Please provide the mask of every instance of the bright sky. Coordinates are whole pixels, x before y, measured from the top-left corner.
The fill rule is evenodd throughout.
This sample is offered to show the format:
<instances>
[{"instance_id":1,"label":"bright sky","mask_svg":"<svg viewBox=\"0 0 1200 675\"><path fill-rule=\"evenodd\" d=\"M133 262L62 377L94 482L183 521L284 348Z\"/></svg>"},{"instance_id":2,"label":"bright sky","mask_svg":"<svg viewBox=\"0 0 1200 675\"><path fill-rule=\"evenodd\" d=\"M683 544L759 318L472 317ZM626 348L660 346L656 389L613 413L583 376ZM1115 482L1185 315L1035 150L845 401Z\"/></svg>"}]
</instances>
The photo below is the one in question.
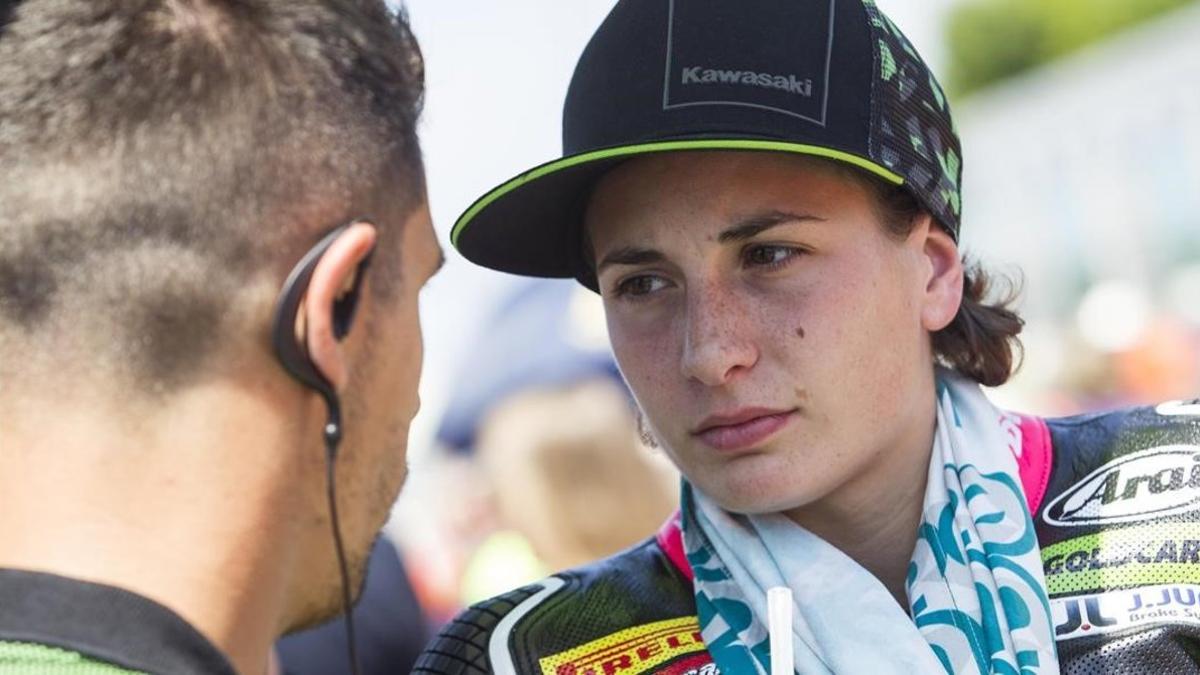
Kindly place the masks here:
<instances>
[{"instance_id":1,"label":"bright sky","mask_svg":"<svg viewBox=\"0 0 1200 675\"><path fill-rule=\"evenodd\" d=\"M590 36L614 3L610 0L406 0L407 9L427 63L427 93L424 119L421 131L434 221L447 250L448 264L422 296L422 317L426 340L425 376L421 387L424 406L414 426L410 447L417 458L425 451L463 360L497 299L510 289L515 278L478 268L451 251L447 237L454 220L478 196L517 173L559 156L561 104L576 60ZM940 19L945 8L956 0L877 0L878 5L902 28L937 72L942 62Z\"/></svg>"}]
</instances>

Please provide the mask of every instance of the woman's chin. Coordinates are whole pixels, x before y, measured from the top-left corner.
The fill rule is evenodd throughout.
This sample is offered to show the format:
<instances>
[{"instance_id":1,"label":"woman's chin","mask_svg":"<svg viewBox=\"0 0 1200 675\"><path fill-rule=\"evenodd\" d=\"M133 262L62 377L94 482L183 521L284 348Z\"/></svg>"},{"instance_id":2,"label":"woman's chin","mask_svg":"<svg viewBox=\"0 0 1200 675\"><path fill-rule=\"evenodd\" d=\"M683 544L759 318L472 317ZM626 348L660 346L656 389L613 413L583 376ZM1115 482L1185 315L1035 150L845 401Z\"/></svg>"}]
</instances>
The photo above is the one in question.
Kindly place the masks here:
<instances>
[{"instance_id":1,"label":"woman's chin","mask_svg":"<svg viewBox=\"0 0 1200 675\"><path fill-rule=\"evenodd\" d=\"M692 483L725 510L735 514L756 515L786 511L802 507L816 500L820 495L814 495L812 490L805 490L805 485L797 485L795 481L781 481L778 474L763 476L721 476L718 480Z\"/></svg>"}]
</instances>

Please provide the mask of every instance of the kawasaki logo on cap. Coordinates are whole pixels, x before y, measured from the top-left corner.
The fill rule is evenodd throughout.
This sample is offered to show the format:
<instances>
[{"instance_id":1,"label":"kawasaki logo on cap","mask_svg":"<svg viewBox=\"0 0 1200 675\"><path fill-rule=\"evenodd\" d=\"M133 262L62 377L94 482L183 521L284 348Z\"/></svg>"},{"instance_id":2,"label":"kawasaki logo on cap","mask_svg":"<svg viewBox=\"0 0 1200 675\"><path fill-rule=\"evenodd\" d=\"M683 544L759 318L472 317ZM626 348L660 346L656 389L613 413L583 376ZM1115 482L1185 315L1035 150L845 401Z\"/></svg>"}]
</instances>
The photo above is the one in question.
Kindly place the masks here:
<instances>
[{"instance_id":1,"label":"kawasaki logo on cap","mask_svg":"<svg viewBox=\"0 0 1200 675\"><path fill-rule=\"evenodd\" d=\"M820 126L827 124L832 52L835 41L836 0L808 0L803 3L780 3L775 0L741 0L736 3L722 3L709 0L668 0L668 22L666 38L666 70L663 81L662 107L663 111L711 106L744 107L781 114Z\"/></svg>"},{"instance_id":2,"label":"kawasaki logo on cap","mask_svg":"<svg viewBox=\"0 0 1200 675\"><path fill-rule=\"evenodd\" d=\"M1200 510L1200 446L1175 445L1152 448L1120 457L1097 469L1050 503L1044 511L1043 518L1048 524L1059 526L1079 526L1134 522L1185 512Z\"/></svg>"},{"instance_id":3,"label":"kawasaki logo on cap","mask_svg":"<svg viewBox=\"0 0 1200 675\"><path fill-rule=\"evenodd\" d=\"M794 75L775 75L743 70L704 69L700 66L682 68L682 84L732 84L749 85L777 89L811 98L813 90L813 79L799 79Z\"/></svg>"}]
</instances>

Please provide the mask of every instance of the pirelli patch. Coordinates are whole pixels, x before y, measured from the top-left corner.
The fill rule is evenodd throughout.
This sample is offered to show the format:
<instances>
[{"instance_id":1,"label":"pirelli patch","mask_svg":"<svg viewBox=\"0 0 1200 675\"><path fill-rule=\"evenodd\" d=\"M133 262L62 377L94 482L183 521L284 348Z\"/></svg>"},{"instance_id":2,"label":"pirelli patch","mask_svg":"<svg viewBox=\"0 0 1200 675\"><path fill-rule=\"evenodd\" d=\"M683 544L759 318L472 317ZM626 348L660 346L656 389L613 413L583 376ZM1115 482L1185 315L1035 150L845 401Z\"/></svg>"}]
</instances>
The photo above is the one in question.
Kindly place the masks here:
<instances>
[{"instance_id":1,"label":"pirelli patch","mask_svg":"<svg viewBox=\"0 0 1200 675\"><path fill-rule=\"evenodd\" d=\"M690 616L656 622L628 628L539 660L542 675L632 675L651 672L678 674L701 671L711 662L701 636L697 618Z\"/></svg>"}]
</instances>

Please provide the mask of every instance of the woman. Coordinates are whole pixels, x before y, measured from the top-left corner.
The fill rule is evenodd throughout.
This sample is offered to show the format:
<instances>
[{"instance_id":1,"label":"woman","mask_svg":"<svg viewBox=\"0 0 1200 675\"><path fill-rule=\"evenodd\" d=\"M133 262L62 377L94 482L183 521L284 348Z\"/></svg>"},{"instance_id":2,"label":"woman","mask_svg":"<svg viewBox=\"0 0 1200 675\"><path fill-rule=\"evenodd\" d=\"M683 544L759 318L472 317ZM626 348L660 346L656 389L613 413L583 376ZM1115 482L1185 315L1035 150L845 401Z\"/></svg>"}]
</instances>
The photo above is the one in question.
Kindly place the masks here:
<instances>
[{"instance_id":1,"label":"woman","mask_svg":"<svg viewBox=\"0 0 1200 675\"><path fill-rule=\"evenodd\" d=\"M454 242L468 258L493 268L539 276L574 276L604 298L614 352L653 438L684 474L681 513L652 542L478 605L447 627L418 663L418 672L667 673L766 673L777 660L803 673L989 673L1200 672L1200 523L1200 425L1194 406L1178 405L1053 422L1017 416L993 408L979 389L1008 379L1021 320L1003 304L987 304L987 274L964 265L959 249L961 153L943 93L911 45L870 0L813 1L626 0L619 2L582 55L565 104L564 158L517 177L481 198L457 223ZM791 618L772 641L767 597L778 586L791 592Z\"/></svg>"}]
</instances>

